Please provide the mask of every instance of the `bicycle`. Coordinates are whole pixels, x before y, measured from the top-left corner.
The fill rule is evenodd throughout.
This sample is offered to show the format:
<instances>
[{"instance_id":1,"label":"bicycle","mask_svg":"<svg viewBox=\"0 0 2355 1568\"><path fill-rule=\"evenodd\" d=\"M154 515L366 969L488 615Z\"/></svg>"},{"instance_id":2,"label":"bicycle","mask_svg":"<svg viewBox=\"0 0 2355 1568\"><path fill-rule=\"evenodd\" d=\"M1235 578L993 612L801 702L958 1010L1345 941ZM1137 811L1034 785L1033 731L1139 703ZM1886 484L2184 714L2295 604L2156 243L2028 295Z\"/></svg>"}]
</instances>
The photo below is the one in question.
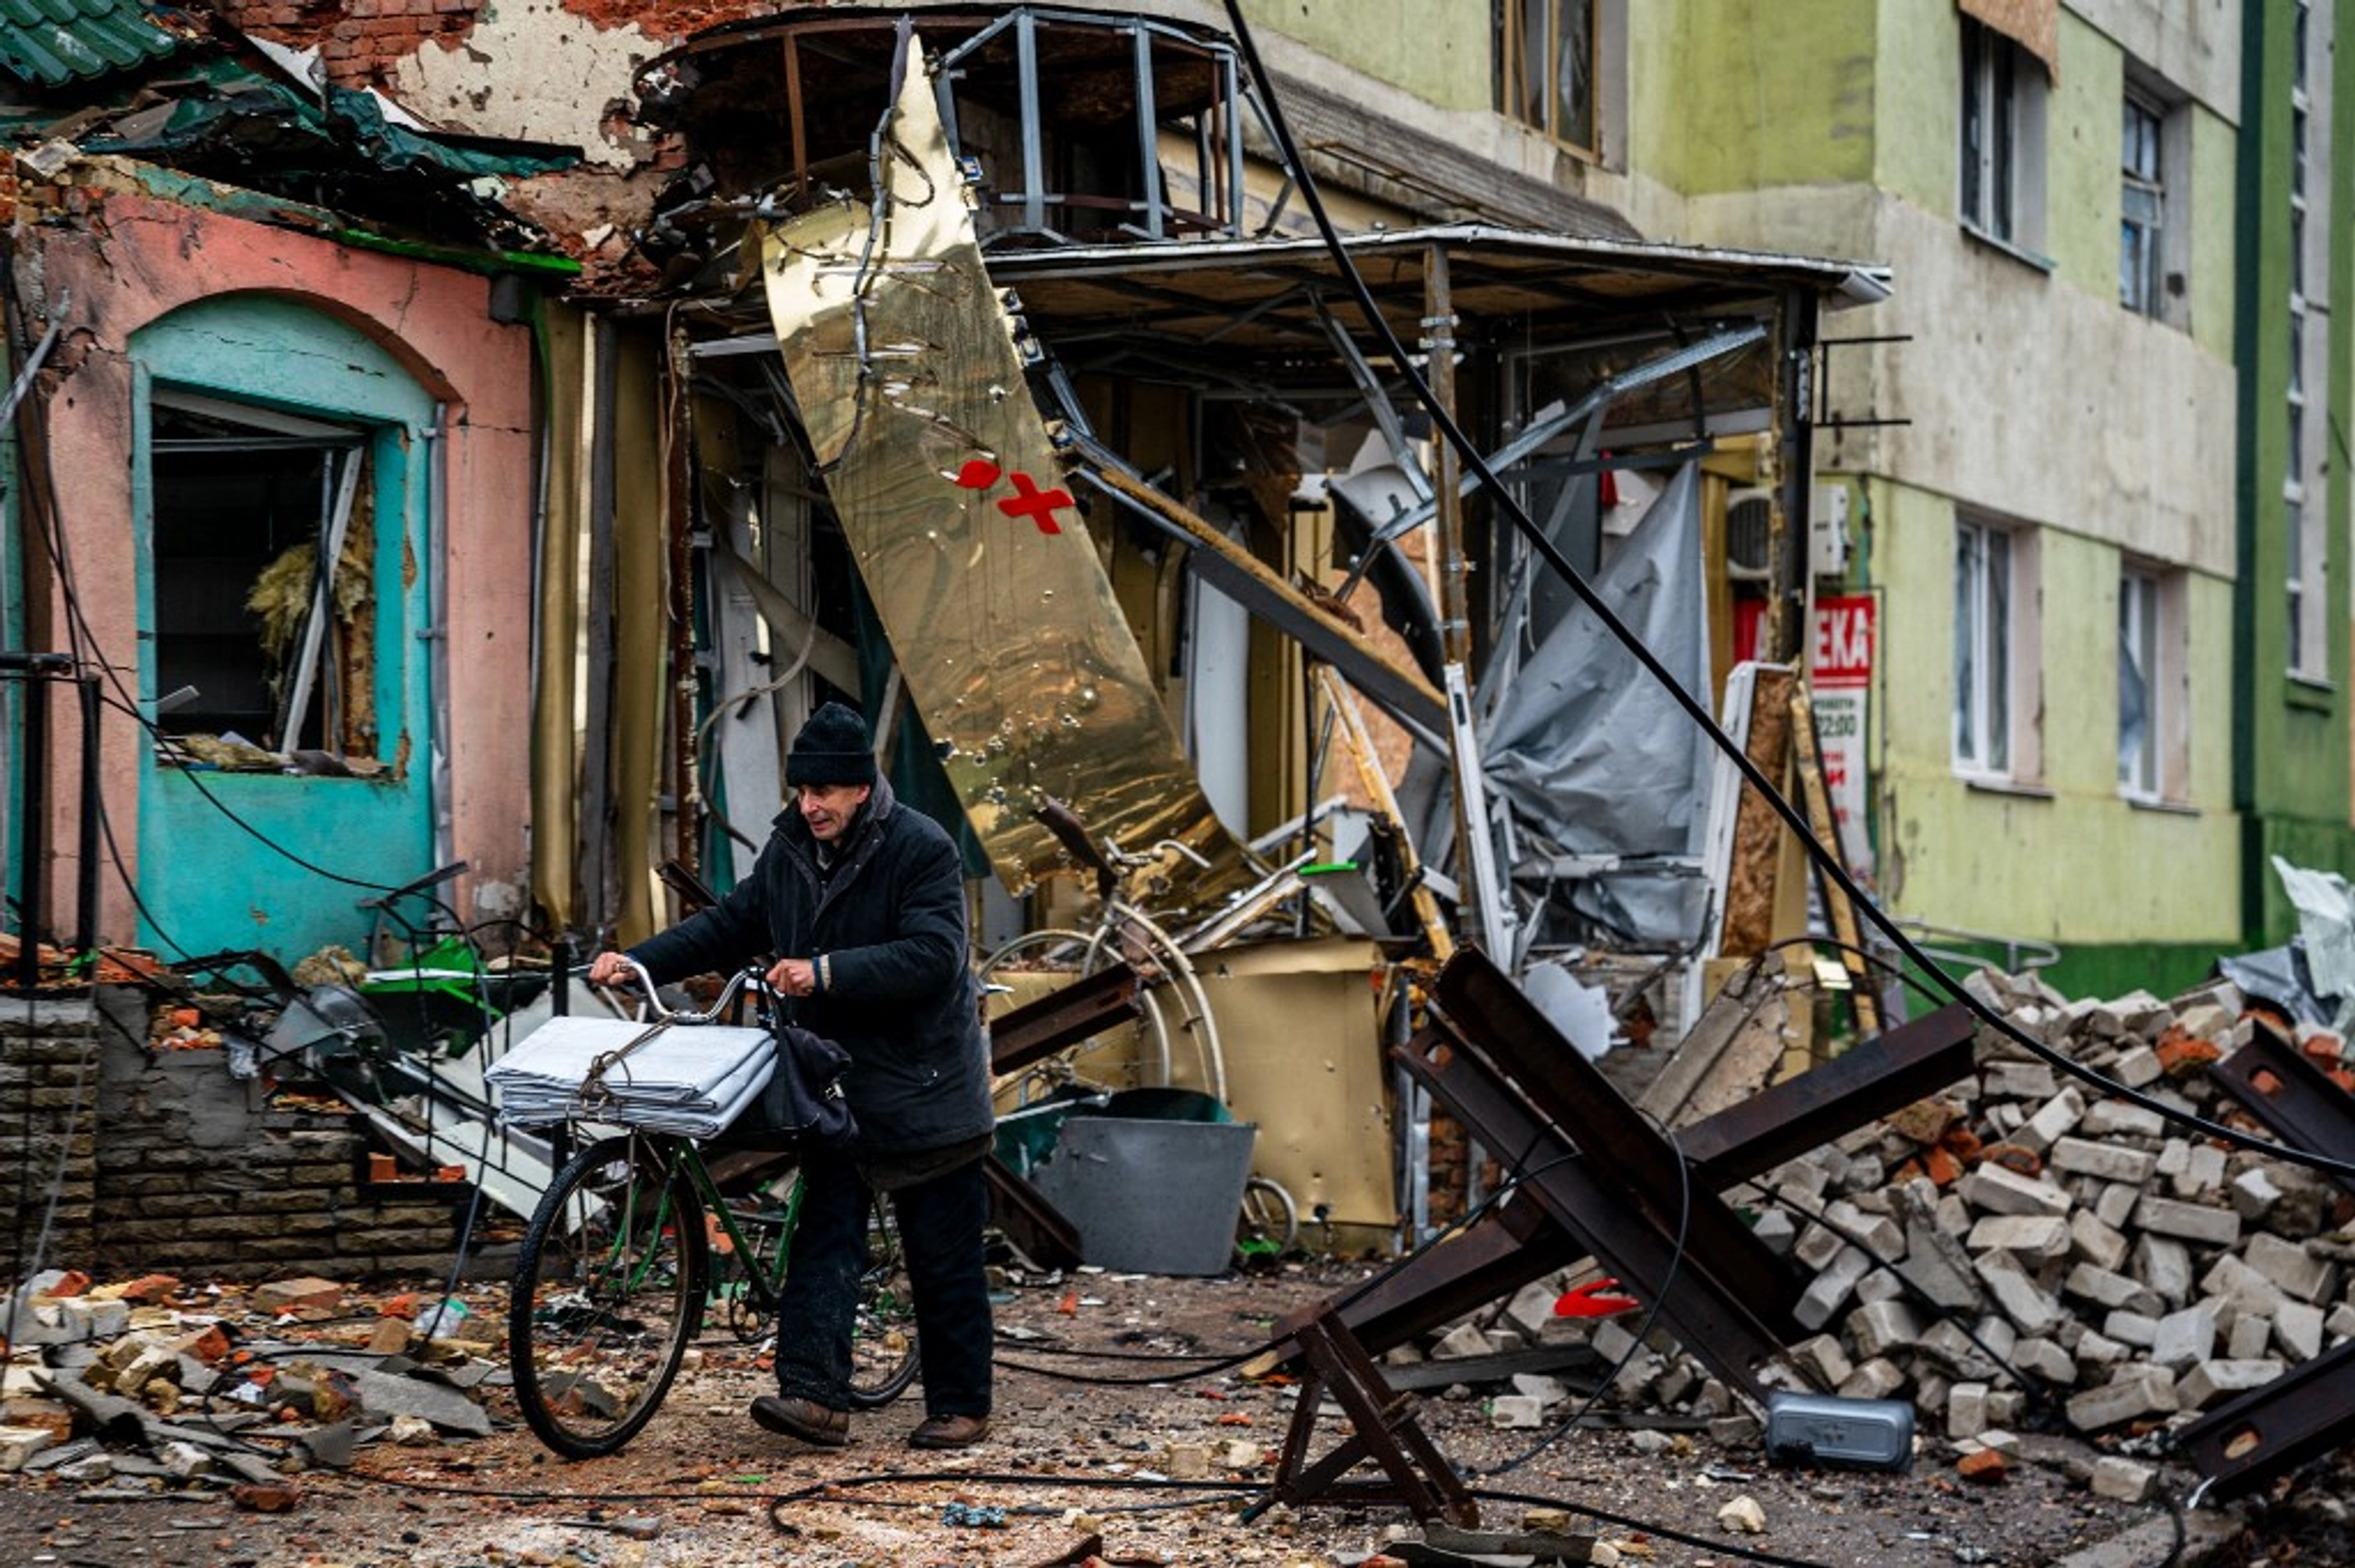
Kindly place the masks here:
<instances>
[{"instance_id":1,"label":"bicycle","mask_svg":"<svg viewBox=\"0 0 2355 1568\"><path fill-rule=\"evenodd\" d=\"M1174 936L1127 895L1122 882L1131 874L1158 862L1155 854L1129 852L1109 839L1098 844L1069 807L1051 798L1035 813L1078 865L1093 873L1099 910L1091 930L1043 928L1017 935L980 958L978 968L985 986L1004 990L997 977L1009 970L1042 965L1068 968L1084 977L1121 962L1134 969L1140 983L1140 1026L1153 1048L1161 1084L1172 1082L1174 1035L1189 1036L1200 1058L1206 1090L1223 1103L1226 1096L1224 1067L1210 1001L1190 956ZM1178 840L1161 840L1154 848L1208 868L1202 855Z\"/></svg>"},{"instance_id":2,"label":"bicycle","mask_svg":"<svg viewBox=\"0 0 2355 1568\"><path fill-rule=\"evenodd\" d=\"M632 1127L592 1141L562 1163L528 1222L510 1291L508 1356L517 1404L528 1427L552 1449L569 1459L615 1454L652 1420L708 1313L742 1343L756 1343L774 1328L802 1194L798 1165L778 1172L776 1159L707 1162L697 1139L684 1134ZM852 1407L871 1410L895 1401L916 1379L918 1361L913 1297L888 1200L879 1192L867 1228L867 1252L853 1341ZM643 969L637 969L651 1012L663 1025L718 1023L742 992L761 990L752 970L736 976L707 1012L664 1008ZM750 1183L732 1194L722 1184L749 1171Z\"/></svg>"}]
</instances>

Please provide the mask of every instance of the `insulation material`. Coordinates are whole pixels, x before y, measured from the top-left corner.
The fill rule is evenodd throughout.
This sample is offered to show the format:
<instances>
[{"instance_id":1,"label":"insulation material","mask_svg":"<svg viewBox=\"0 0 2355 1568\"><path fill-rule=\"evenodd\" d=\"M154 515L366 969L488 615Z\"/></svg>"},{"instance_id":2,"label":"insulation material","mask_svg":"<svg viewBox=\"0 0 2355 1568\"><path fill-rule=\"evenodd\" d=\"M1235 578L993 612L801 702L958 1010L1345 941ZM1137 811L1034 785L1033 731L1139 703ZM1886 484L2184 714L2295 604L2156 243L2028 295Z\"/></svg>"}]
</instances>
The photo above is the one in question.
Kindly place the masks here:
<instances>
[{"instance_id":1,"label":"insulation material","mask_svg":"<svg viewBox=\"0 0 2355 1568\"><path fill-rule=\"evenodd\" d=\"M2019 45L2040 63L2049 75L2057 80L2059 0L1957 0L1957 9Z\"/></svg>"},{"instance_id":2,"label":"insulation material","mask_svg":"<svg viewBox=\"0 0 2355 1568\"><path fill-rule=\"evenodd\" d=\"M1033 817L1050 796L1070 804L1096 837L1141 853L1174 838L1211 861L1210 872L1186 871L1185 892L1202 898L1244 881L1242 855L1211 813L1063 473L1048 429L1027 388L1015 327L982 260L969 189L951 154L915 49L889 121L877 208L845 200L762 231L763 269L774 326L812 446L860 572L949 780L1001 880L1017 893L1063 862L1057 841Z\"/></svg>"},{"instance_id":3,"label":"insulation material","mask_svg":"<svg viewBox=\"0 0 2355 1568\"><path fill-rule=\"evenodd\" d=\"M363 487L344 533L338 563L329 581L330 624L324 628L322 667L314 672L316 701L324 699L334 728L326 744L353 759L368 758L375 740L373 580L374 531ZM259 639L270 669L270 688L273 701L283 706L316 599L318 543L315 539L291 546L261 570L244 603L259 623ZM296 746L295 736L280 737L281 746Z\"/></svg>"}]
</instances>

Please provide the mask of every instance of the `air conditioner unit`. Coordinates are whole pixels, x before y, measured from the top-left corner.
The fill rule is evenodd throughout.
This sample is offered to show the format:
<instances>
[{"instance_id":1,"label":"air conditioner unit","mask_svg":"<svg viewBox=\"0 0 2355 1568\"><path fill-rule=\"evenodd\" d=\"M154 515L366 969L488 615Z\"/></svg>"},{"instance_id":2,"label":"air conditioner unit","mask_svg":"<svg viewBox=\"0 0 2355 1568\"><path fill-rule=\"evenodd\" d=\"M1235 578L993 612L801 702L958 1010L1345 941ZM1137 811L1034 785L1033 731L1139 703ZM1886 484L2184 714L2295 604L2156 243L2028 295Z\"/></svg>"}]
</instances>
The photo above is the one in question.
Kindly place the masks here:
<instances>
[{"instance_id":1,"label":"air conditioner unit","mask_svg":"<svg viewBox=\"0 0 2355 1568\"><path fill-rule=\"evenodd\" d=\"M1727 498L1726 552L1729 578L1741 582L1763 582L1768 580L1771 551L1771 524L1774 507L1773 492L1764 488L1742 488L1729 491Z\"/></svg>"}]
</instances>

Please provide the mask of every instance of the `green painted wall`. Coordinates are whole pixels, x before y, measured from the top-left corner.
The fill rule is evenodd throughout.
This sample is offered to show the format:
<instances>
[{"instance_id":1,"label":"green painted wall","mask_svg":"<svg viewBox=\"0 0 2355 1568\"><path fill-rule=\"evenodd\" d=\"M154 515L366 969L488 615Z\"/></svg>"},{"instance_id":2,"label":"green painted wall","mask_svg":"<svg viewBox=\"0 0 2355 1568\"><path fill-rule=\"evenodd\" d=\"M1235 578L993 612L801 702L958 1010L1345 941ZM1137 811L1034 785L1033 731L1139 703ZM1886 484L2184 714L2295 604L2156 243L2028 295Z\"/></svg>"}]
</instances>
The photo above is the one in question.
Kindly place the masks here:
<instances>
[{"instance_id":1,"label":"green painted wall","mask_svg":"<svg viewBox=\"0 0 2355 1568\"><path fill-rule=\"evenodd\" d=\"M2127 62L2114 43L2063 10L2061 32L2061 88L2047 94L2047 232L2042 252L2054 265L2055 276L2093 295L2115 299L2119 284L2119 237L2121 211L2119 151ZM2234 128L2203 106L2188 106L2192 167L2171 181L2168 201L2189 203L2191 252L2187 285L2191 294L2186 327L2208 351L2228 359L2233 351L2234 162L2238 139Z\"/></svg>"},{"instance_id":2,"label":"green painted wall","mask_svg":"<svg viewBox=\"0 0 2355 1568\"><path fill-rule=\"evenodd\" d=\"M1947 974L1959 982L1982 965L2005 971L2030 967L2046 983L2069 998L2110 1000L2142 990L2166 1000L2194 989L2211 978L2216 959L2235 950L2205 944L2180 945L2148 944L2068 946L2049 966L2013 962L2018 951L1990 943L1949 942L1939 944ZM1923 999L1933 992L1941 997L1947 994L1916 972L1927 989L1913 990L1910 1002L1916 1014L1937 1003Z\"/></svg>"},{"instance_id":3,"label":"green painted wall","mask_svg":"<svg viewBox=\"0 0 2355 1568\"><path fill-rule=\"evenodd\" d=\"M1883 883L1893 909L1942 927L2060 943L2069 950L2150 944L2160 932L2173 944L2235 951L2239 922L2228 898L2187 897L2184 890L2231 887L2240 849L2238 822L2230 808L2225 678L2230 623L2230 584L2196 575L2188 583L2190 787L2185 809L2136 809L2118 796L2113 746L2085 741L2117 735L2116 612L2119 554L2111 545L2049 527L2036 531L2041 625L2041 725L2046 745L2044 777L2033 792L1976 788L1955 775L1951 763L1954 506L1948 498L1878 480L1872 483L1873 560L1890 609L1882 623L1878 771Z\"/></svg>"},{"instance_id":4,"label":"green painted wall","mask_svg":"<svg viewBox=\"0 0 2355 1568\"><path fill-rule=\"evenodd\" d=\"M2123 59L2116 47L2064 9L2061 12L2059 86L2045 95L2047 195L2044 242L2037 248L2054 264L2055 276L2087 292L2115 299L2119 291L2120 190L2120 155L2125 78ZM1949 122L1959 112L1958 91L1948 91Z\"/></svg>"},{"instance_id":5,"label":"green painted wall","mask_svg":"<svg viewBox=\"0 0 2355 1568\"><path fill-rule=\"evenodd\" d=\"M1833 0L1800 7L1768 0L1631 0L1629 20L1635 90L1630 110L1630 143L1646 174L1691 195L1867 178L1872 167L1878 58L1873 48L1876 0Z\"/></svg>"},{"instance_id":6,"label":"green painted wall","mask_svg":"<svg viewBox=\"0 0 2355 1568\"><path fill-rule=\"evenodd\" d=\"M2239 181L2237 129L2207 109L2195 105L2190 109L2191 166L2187 199L2191 208L2190 308L2188 329L2201 348L2225 361L2233 360L2235 309L2235 223ZM2229 437L2221 429L2216 433L2220 448Z\"/></svg>"},{"instance_id":7,"label":"green painted wall","mask_svg":"<svg viewBox=\"0 0 2355 1568\"><path fill-rule=\"evenodd\" d=\"M1957 126L1959 37L1950 6L1894 4L1878 7L1879 73L1876 86L1876 183L1891 195L1936 214L1951 217L1958 212L1959 191Z\"/></svg>"},{"instance_id":8,"label":"green painted wall","mask_svg":"<svg viewBox=\"0 0 2355 1568\"><path fill-rule=\"evenodd\" d=\"M2242 285L2235 325L2241 383L2238 492L2242 498L2235 624L2239 680L2235 698L2235 792L2249 821L2240 894L2253 947L2286 941L2296 923L2269 864L2274 853L2301 865L2355 873L2355 835L2349 835L2349 739L2347 699L2349 500L2344 429L2351 393L2349 336L2333 335L2326 366L2306 366L2307 399L2328 399L2319 428L2331 432L2326 485L2306 504L2326 507L2333 556L2327 578L2328 684L2290 680L2283 585L2288 570L2287 519L2280 491L2289 452L2286 399L2289 338L2292 8L2251 6L2244 52L2237 262ZM2355 4L2333 6L2337 42L2329 186L2334 188L2327 303L2334 322L2354 319L2355 200L2345 177L2355 155Z\"/></svg>"},{"instance_id":9,"label":"green painted wall","mask_svg":"<svg viewBox=\"0 0 2355 1568\"><path fill-rule=\"evenodd\" d=\"M1300 0L1242 0L1241 12L1256 37L1276 31L1375 80L1391 84L1441 108L1461 110L1488 110L1493 107L1490 0L1346 0L1346 4L1304 4Z\"/></svg>"}]
</instances>

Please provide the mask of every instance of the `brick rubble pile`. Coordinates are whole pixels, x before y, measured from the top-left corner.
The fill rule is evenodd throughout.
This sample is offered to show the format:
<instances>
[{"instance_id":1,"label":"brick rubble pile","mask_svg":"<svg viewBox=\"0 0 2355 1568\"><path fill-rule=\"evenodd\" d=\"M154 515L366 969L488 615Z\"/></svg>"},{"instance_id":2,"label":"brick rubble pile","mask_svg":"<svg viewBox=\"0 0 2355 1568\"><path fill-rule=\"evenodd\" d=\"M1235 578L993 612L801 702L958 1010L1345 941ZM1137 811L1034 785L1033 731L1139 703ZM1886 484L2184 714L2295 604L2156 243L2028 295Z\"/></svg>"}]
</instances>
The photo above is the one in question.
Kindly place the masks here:
<instances>
[{"instance_id":1,"label":"brick rubble pile","mask_svg":"<svg viewBox=\"0 0 2355 1568\"><path fill-rule=\"evenodd\" d=\"M1975 1076L1725 1195L1808 1282L1795 1314L1810 1334L1791 1347L1792 1385L1856 1398L1911 1402L1923 1436L1946 1439L1968 1472L2002 1464L2019 1430L2064 1430L2108 1444L2163 1434L2355 1333L2355 1290L2345 1265L2355 1254L2354 1204L2309 1167L2231 1143L2064 1072L1995 1030L1981 1028ZM2064 1057L2165 1107L2271 1139L2208 1074L2210 1065L2246 1044L2257 1024L2235 987L2221 982L2167 1001L2142 993L2111 1001L2068 1001L2037 980L1982 971L1968 986L1978 1000ZM1719 1382L1662 1334L1637 1346L1639 1311L1591 1321L1554 1316L1553 1304L1572 1276L1534 1284L1502 1310L1460 1323L1431 1354L1466 1356L1584 1339L1604 1369L1626 1361L1608 1399L1632 1409L1745 1421ZM1493 1401L1499 1424L1537 1425L1562 1413L1559 1381L1523 1378L1522 1393ZM2139 1501L2154 1472L2121 1458L2095 1478L2097 1486ZM2300 1049L2349 1088L2338 1036L2307 1030Z\"/></svg>"}]
</instances>

